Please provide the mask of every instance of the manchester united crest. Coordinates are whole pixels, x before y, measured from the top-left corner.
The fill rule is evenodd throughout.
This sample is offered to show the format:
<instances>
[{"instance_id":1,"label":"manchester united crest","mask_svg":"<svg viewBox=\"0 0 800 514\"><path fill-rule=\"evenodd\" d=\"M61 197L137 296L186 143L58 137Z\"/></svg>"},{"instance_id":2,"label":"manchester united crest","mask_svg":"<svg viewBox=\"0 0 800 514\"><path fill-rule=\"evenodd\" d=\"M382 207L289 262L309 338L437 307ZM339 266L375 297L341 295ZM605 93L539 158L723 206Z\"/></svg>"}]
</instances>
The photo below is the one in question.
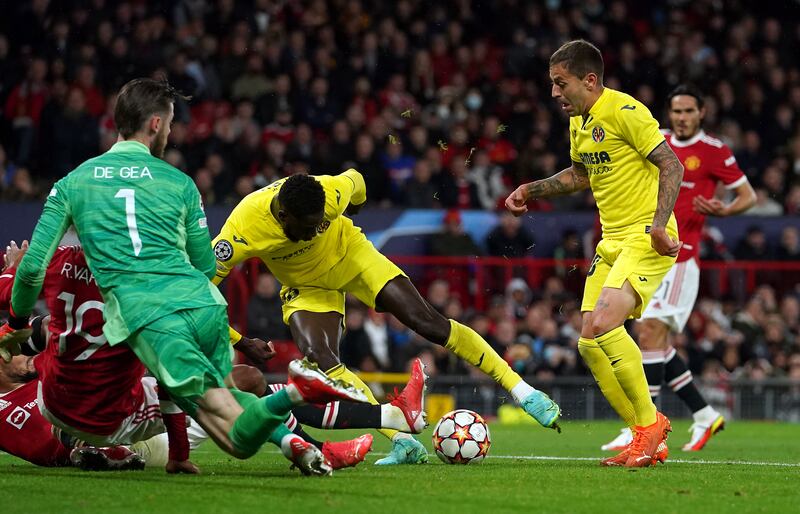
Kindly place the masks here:
<instances>
[{"instance_id":1,"label":"manchester united crest","mask_svg":"<svg viewBox=\"0 0 800 514\"><path fill-rule=\"evenodd\" d=\"M686 169L693 171L698 169L701 164L701 160L696 156L692 155L687 158L684 163Z\"/></svg>"}]
</instances>

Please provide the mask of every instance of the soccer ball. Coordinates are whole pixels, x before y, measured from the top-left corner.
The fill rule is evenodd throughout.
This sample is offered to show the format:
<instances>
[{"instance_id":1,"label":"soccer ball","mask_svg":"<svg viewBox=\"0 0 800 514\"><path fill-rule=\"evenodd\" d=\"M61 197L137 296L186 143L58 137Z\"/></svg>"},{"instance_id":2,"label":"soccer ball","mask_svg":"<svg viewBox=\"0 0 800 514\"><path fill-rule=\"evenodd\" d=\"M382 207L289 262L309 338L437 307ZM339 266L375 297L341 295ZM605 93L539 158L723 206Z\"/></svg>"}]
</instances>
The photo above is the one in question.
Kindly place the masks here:
<instances>
[{"instance_id":1,"label":"soccer ball","mask_svg":"<svg viewBox=\"0 0 800 514\"><path fill-rule=\"evenodd\" d=\"M437 455L446 464L462 464L479 463L487 456L491 443L489 429L482 417L478 414L469 410L459 409L444 415L437 424L433 433L433 447Z\"/></svg>"}]
</instances>

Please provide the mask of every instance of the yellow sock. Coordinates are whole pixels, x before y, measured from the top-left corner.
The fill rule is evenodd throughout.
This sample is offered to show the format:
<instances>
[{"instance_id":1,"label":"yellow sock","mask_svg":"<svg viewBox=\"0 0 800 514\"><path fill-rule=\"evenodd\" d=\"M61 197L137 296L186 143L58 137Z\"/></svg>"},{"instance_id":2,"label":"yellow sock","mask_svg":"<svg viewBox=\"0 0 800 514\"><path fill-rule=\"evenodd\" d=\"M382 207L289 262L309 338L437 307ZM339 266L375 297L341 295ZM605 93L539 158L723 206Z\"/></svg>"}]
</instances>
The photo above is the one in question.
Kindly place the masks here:
<instances>
[{"instance_id":1,"label":"yellow sock","mask_svg":"<svg viewBox=\"0 0 800 514\"><path fill-rule=\"evenodd\" d=\"M646 427L656 422L656 408L652 401L643 366L641 352L635 342L626 331L624 326L620 326L594 339L607 356L619 384L634 408L636 425Z\"/></svg>"},{"instance_id":2,"label":"yellow sock","mask_svg":"<svg viewBox=\"0 0 800 514\"><path fill-rule=\"evenodd\" d=\"M522 381L521 377L511 369L508 363L500 357L482 337L470 328L450 319L451 332L445 347L467 362L477 367L490 376L505 389L510 391Z\"/></svg>"},{"instance_id":3,"label":"yellow sock","mask_svg":"<svg viewBox=\"0 0 800 514\"><path fill-rule=\"evenodd\" d=\"M347 368L342 363L325 372L327 375L332 378L341 380L354 386L362 390L368 398L370 403L377 406L379 403L370 389L359 377ZM378 431L390 440L399 432L397 430L389 429L379 429Z\"/></svg>"},{"instance_id":4,"label":"yellow sock","mask_svg":"<svg viewBox=\"0 0 800 514\"><path fill-rule=\"evenodd\" d=\"M634 408L617 379L607 356L594 339L588 339L581 337L578 344L578 349L580 354L592 373L601 391L612 407L628 426L632 428L636 423Z\"/></svg>"}]
</instances>

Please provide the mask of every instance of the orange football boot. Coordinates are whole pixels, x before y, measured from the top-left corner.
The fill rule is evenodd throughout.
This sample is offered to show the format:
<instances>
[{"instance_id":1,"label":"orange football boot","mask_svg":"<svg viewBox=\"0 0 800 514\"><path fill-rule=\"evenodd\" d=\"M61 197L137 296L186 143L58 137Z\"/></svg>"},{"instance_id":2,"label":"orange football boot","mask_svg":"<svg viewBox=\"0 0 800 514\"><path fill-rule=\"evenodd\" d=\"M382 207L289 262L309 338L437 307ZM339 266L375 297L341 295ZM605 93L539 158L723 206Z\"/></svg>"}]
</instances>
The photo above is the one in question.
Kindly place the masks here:
<instances>
[{"instance_id":1,"label":"orange football boot","mask_svg":"<svg viewBox=\"0 0 800 514\"><path fill-rule=\"evenodd\" d=\"M657 411L655 423L645 427L636 426L634 439L629 448L629 454L628 459L625 464L626 467L647 467L654 464L658 459L658 452L662 442L665 442L672 429L671 424L667 417Z\"/></svg>"}]
</instances>

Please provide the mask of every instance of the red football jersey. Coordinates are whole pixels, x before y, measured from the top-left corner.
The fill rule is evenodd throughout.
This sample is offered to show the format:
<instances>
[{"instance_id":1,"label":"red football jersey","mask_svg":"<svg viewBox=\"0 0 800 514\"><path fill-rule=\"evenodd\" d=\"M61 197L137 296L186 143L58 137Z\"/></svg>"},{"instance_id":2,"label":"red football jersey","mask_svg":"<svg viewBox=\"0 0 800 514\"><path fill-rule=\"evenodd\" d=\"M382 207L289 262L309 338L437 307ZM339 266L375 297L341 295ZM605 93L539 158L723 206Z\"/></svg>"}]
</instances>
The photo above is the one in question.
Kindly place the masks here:
<instances>
[{"instance_id":1,"label":"red football jersey","mask_svg":"<svg viewBox=\"0 0 800 514\"><path fill-rule=\"evenodd\" d=\"M699 195L710 199L714 196L717 184L721 182L727 189L733 189L746 182L747 178L738 166L735 158L730 149L722 141L707 135L703 130L687 141L679 141L669 132L665 132L667 142L684 166L684 176L674 210L678 225L680 238L684 244L677 258L677 263L697 257L702 230L706 216L695 211L692 204L694 197Z\"/></svg>"},{"instance_id":2,"label":"red football jersey","mask_svg":"<svg viewBox=\"0 0 800 514\"><path fill-rule=\"evenodd\" d=\"M50 423L42 417L37 405L37 387L38 381L34 380L23 385L14 390L4 394L0 394L0 450L40 466L65 466L69 464L69 449L53 436Z\"/></svg>"},{"instance_id":3,"label":"red football jersey","mask_svg":"<svg viewBox=\"0 0 800 514\"><path fill-rule=\"evenodd\" d=\"M99 435L108 435L114 432L123 420L134 413L145 397L141 382L146 369L126 344L109 346L102 332L104 303L94 278L87 265L83 251L79 246L58 247L47 269L43 286L43 293L51 318L49 325L50 334L46 350L35 360L43 388L42 396L48 410L57 418L71 427L81 431ZM15 269L8 269L0 278L0 309L9 307Z\"/></svg>"}]
</instances>

